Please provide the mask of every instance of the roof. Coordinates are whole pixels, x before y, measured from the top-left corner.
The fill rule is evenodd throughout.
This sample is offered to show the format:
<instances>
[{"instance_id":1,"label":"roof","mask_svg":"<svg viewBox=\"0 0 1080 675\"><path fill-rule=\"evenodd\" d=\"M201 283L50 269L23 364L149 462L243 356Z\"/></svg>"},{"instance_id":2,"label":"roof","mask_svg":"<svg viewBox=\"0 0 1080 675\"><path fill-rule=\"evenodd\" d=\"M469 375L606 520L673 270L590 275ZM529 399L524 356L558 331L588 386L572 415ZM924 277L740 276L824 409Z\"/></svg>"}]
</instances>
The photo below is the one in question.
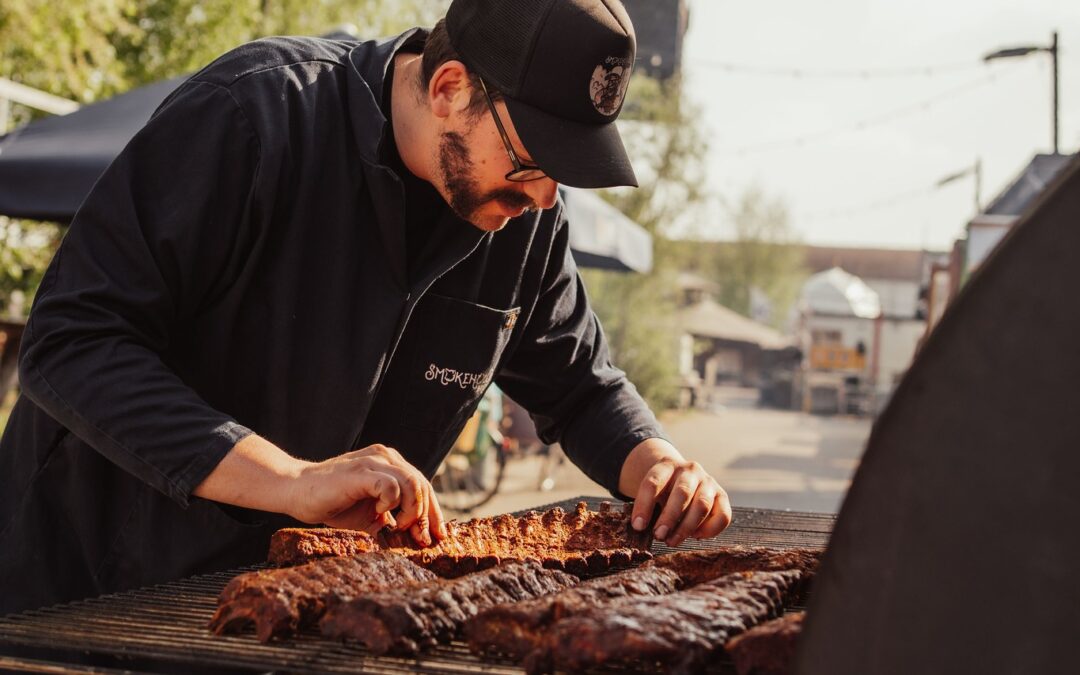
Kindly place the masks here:
<instances>
[{"instance_id":1,"label":"roof","mask_svg":"<svg viewBox=\"0 0 1080 675\"><path fill-rule=\"evenodd\" d=\"M1051 154L1037 154L1006 189L992 200L982 213L987 215L1020 216L1034 200L1072 159L1073 155Z\"/></svg>"},{"instance_id":2,"label":"roof","mask_svg":"<svg viewBox=\"0 0 1080 675\"><path fill-rule=\"evenodd\" d=\"M834 267L814 275L804 283L801 293L801 299L810 313L840 316L851 316L870 319L877 318L881 313L881 306L878 294L861 279L838 267Z\"/></svg>"},{"instance_id":3,"label":"roof","mask_svg":"<svg viewBox=\"0 0 1080 675\"><path fill-rule=\"evenodd\" d=\"M909 281L921 283L924 276L924 264L928 255L936 255L932 252L917 250L806 246L804 263L809 272L815 273L839 267L856 276L864 279Z\"/></svg>"},{"instance_id":4,"label":"roof","mask_svg":"<svg viewBox=\"0 0 1080 675\"><path fill-rule=\"evenodd\" d=\"M792 341L774 329L759 323L713 301L707 298L679 310L678 317L683 329L697 337L711 338L758 345L764 349L779 349L790 346Z\"/></svg>"}]
</instances>

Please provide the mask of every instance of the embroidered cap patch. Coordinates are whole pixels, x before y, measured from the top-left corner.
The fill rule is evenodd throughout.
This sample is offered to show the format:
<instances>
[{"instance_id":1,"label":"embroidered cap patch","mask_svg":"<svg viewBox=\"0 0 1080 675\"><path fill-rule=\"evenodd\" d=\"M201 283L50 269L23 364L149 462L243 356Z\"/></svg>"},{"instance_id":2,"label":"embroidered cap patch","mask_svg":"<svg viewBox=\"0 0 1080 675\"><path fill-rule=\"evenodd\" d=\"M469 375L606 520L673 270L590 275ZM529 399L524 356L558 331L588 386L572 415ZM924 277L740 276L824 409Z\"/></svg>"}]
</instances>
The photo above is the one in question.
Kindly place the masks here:
<instances>
[{"instance_id":1,"label":"embroidered cap patch","mask_svg":"<svg viewBox=\"0 0 1080 675\"><path fill-rule=\"evenodd\" d=\"M615 115L619 110L623 101L629 81L632 63L630 59L615 57L607 57L603 63L596 66L592 74L589 87L590 99L597 111L606 116Z\"/></svg>"}]
</instances>

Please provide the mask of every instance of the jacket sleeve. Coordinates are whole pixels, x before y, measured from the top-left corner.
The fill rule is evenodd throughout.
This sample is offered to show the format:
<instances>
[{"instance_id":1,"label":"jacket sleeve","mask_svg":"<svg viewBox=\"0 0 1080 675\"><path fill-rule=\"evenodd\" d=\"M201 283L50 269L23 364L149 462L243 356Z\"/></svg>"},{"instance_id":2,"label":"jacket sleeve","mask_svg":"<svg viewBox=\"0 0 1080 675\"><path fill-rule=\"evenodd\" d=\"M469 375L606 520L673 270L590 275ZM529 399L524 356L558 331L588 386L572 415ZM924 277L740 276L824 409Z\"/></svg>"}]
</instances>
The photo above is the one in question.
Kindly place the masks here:
<instances>
[{"instance_id":1,"label":"jacket sleeve","mask_svg":"<svg viewBox=\"0 0 1080 675\"><path fill-rule=\"evenodd\" d=\"M652 412L622 371L612 365L606 340L598 320L591 307L569 248L568 227L561 213L539 299L528 320L520 343L499 372L497 383L504 391L530 411L541 439L548 443L558 441L574 463L590 477L619 498L618 480L625 459L637 444L647 439L663 437L663 431Z\"/></svg>"},{"instance_id":2,"label":"jacket sleeve","mask_svg":"<svg viewBox=\"0 0 1080 675\"><path fill-rule=\"evenodd\" d=\"M229 416L210 407L168 366L168 354L178 328L198 319L199 309L224 287L228 270L242 253L241 239L250 233L252 195L259 165L259 138L228 90L212 84L188 81L168 99L104 173L80 209L43 280L26 328L20 362L21 385L29 398L106 458L186 507L191 492L237 442L251 432Z\"/></svg>"}]
</instances>

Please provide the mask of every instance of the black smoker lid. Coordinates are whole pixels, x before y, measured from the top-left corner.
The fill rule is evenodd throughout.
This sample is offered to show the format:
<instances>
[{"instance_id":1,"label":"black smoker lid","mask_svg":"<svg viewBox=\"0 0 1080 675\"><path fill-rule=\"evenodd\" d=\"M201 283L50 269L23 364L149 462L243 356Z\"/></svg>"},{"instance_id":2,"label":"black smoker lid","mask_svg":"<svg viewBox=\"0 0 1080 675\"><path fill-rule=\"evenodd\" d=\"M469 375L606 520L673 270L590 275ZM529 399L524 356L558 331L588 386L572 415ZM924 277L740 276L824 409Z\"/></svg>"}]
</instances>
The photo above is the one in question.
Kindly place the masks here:
<instances>
[{"instance_id":1,"label":"black smoker lid","mask_svg":"<svg viewBox=\"0 0 1080 675\"><path fill-rule=\"evenodd\" d=\"M1080 159L1074 158L970 281L938 325L870 435L867 450L841 510L811 598L796 672L802 675L855 675L929 673L1075 673L1080 635Z\"/></svg>"}]
</instances>

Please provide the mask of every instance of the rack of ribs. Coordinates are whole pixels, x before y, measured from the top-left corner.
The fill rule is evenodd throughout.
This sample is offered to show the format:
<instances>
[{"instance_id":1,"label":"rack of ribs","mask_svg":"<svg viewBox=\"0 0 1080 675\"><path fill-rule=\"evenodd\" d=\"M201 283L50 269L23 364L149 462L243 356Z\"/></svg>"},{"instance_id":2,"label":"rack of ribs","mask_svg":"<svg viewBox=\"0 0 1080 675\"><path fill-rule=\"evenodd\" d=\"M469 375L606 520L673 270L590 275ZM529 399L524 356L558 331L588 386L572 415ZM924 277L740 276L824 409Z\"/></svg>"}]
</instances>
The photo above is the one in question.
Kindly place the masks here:
<instances>
[{"instance_id":1,"label":"rack of ribs","mask_svg":"<svg viewBox=\"0 0 1080 675\"><path fill-rule=\"evenodd\" d=\"M655 568L644 566L589 580L554 594L523 602L497 605L481 612L466 622L463 631L472 651L478 654L497 652L520 660L539 647L549 626L561 619L613 600L630 596L654 596L675 592L680 586L679 576L671 570Z\"/></svg>"},{"instance_id":2,"label":"rack of ribs","mask_svg":"<svg viewBox=\"0 0 1080 675\"><path fill-rule=\"evenodd\" d=\"M793 671L796 647L801 632L805 612L792 612L752 628L728 641L724 648L731 657L738 675L787 675Z\"/></svg>"},{"instance_id":3,"label":"rack of ribs","mask_svg":"<svg viewBox=\"0 0 1080 675\"><path fill-rule=\"evenodd\" d=\"M802 574L795 570L772 572L739 572L674 593L658 596L631 597L598 606L557 622L547 633L542 646L527 657L525 667L529 673L551 672L553 668L574 672L605 664L610 665L628 661L663 663L667 672L697 672L722 649L729 638L779 614L793 586Z\"/></svg>"},{"instance_id":4,"label":"rack of ribs","mask_svg":"<svg viewBox=\"0 0 1080 675\"><path fill-rule=\"evenodd\" d=\"M439 580L406 589L396 589L362 595L346 601L331 603L320 623L321 632L325 637L360 641L377 654L391 653L409 655L456 636L463 623L478 612L493 605L527 600L558 591L577 583L578 578L557 570L545 568L535 561L509 563L451 580Z\"/></svg>"},{"instance_id":5,"label":"rack of ribs","mask_svg":"<svg viewBox=\"0 0 1080 675\"><path fill-rule=\"evenodd\" d=\"M597 575L616 567L636 564L650 559L651 531L636 532L629 525L630 505L620 510L605 502L598 511L590 511L582 501L573 512L567 512L558 507L544 512L529 512L521 516L503 515L447 524L448 536L435 546L424 548L415 543L409 533L385 529L375 536L347 530L287 528L274 533L271 543L269 562L278 565L291 565L326 556L344 556L378 550L398 553L444 577L455 577L496 566L504 562L529 560L538 561L546 567L581 575Z\"/></svg>"},{"instance_id":6,"label":"rack of ribs","mask_svg":"<svg viewBox=\"0 0 1080 675\"><path fill-rule=\"evenodd\" d=\"M548 627L558 621L623 597L664 595L736 572L793 569L808 573L816 567L820 551L808 549L779 550L774 548L733 546L714 550L680 552L659 556L637 568L590 580L555 594L522 603L495 606L480 613L465 624L464 633L474 653L496 652L521 659L539 646Z\"/></svg>"},{"instance_id":7,"label":"rack of ribs","mask_svg":"<svg viewBox=\"0 0 1080 675\"><path fill-rule=\"evenodd\" d=\"M769 547L746 547L737 545L702 551L682 552L657 556L653 563L659 567L672 570L679 574L685 588L737 572L752 571L776 571L794 569L802 573L799 581L791 590L791 601L796 604L805 604L808 591L824 550L805 548L781 549Z\"/></svg>"},{"instance_id":8,"label":"rack of ribs","mask_svg":"<svg viewBox=\"0 0 1080 675\"><path fill-rule=\"evenodd\" d=\"M314 625L322 615L328 602L345 600L358 594L388 588L402 588L437 579L436 575L397 555L382 553L366 553L355 557L327 558L292 568L261 570L240 574L229 582L219 596L217 609L208 626L216 634L238 631L254 623L257 638L264 643L276 637L286 637L306 626Z\"/></svg>"},{"instance_id":9,"label":"rack of ribs","mask_svg":"<svg viewBox=\"0 0 1080 675\"><path fill-rule=\"evenodd\" d=\"M804 577L812 575L818 566L823 550L806 548L783 549L757 546L750 547L735 545L705 550L681 552L657 556L650 564L658 567L675 571L687 587L737 572L750 571L774 571L794 569L804 573Z\"/></svg>"}]
</instances>

